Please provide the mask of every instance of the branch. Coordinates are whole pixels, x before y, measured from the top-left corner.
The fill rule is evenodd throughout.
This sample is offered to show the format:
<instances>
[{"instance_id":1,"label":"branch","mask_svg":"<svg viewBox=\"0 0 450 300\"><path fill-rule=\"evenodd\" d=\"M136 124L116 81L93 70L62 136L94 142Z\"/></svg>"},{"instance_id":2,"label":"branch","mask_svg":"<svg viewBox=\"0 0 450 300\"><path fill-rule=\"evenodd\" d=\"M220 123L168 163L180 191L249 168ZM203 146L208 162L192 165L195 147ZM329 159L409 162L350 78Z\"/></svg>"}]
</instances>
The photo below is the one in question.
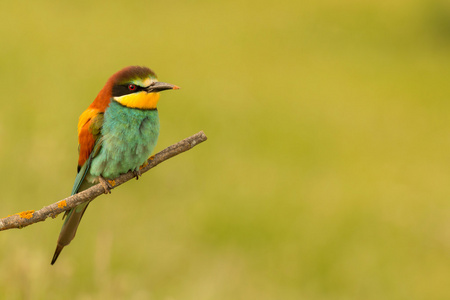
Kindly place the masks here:
<instances>
[{"instance_id":1,"label":"branch","mask_svg":"<svg viewBox=\"0 0 450 300\"><path fill-rule=\"evenodd\" d=\"M31 210L19 213L0 219L0 231L1 231L13 228L22 228L35 223L43 221L49 217L55 218L59 214L77 206L85 202L91 201L97 197L104 193L104 188L100 183L81 192L66 198L43 208L37 211ZM141 174L142 174L153 168L162 162L188 150L207 139L207 138L203 131L200 132L177 143L168 147L155 155L149 158L146 166L141 169ZM113 189L135 177L134 173L130 171L113 180Z\"/></svg>"}]
</instances>

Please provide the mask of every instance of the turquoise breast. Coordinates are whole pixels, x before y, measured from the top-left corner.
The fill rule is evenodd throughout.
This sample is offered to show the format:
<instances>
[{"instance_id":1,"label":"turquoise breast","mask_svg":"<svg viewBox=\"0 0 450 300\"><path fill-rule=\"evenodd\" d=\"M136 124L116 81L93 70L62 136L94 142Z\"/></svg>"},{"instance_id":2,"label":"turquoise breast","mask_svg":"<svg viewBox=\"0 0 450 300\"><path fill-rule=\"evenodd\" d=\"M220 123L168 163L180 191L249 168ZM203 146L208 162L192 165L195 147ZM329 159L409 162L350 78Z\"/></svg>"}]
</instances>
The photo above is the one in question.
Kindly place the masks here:
<instances>
[{"instance_id":1,"label":"turquoise breast","mask_svg":"<svg viewBox=\"0 0 450 300\"><path fill-rule=\"evenodd\" d=\"M92 160L89 175L96 177L100 175L108 179L113 179L131 170L136 170L148 159L157 143L160 128L158 110L143 110L124 107L120 104L112 100L104 115L104 121L102 129L102 143L100 153Z\"/></svg>"}]
</instances>

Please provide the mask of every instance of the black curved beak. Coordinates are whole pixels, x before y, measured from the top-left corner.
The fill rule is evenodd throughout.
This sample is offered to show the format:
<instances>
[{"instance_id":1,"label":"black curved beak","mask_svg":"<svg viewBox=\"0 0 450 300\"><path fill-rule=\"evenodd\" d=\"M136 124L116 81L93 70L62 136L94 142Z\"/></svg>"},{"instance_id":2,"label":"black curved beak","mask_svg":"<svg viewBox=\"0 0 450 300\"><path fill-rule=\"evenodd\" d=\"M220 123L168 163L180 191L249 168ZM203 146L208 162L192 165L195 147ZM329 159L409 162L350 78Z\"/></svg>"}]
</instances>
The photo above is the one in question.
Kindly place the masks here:
<instances>
[{"instance_id":1,"label":"black curved beak","mask_svg":"<svg viewBox=\"0 0 450 300\"><path fill-rule=\"evenodd\" d=\"M179 89L179 87L175 85L163 82L154 82L147 88L147 92L149 93L153 93L171 89Z\"/></svg>"}]
</instances>

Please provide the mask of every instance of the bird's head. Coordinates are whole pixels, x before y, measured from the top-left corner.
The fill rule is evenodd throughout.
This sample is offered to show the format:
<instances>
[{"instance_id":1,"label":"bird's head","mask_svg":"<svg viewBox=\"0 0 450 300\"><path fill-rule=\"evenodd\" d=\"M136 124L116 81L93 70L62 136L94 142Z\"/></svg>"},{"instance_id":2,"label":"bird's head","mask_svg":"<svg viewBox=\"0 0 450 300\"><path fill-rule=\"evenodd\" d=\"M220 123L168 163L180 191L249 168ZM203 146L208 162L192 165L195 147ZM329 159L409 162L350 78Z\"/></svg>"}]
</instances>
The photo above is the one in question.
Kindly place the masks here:
<instances>
[{"instance_id":1,"label":"bird's head","mask_svg":"<svg viewBox=\"0 0 450 300\"><path fill-rule=\"evenodd\" d=\"M99 106L103 106L110 101L115 101L126 107L142 109L156 109L159 98L159 92L171 89L179 89L179 87L171 84L158 81L155 73L150 69L146 67L136 66L131 66L123 69L111 76L105 86L99 94L93 104L97 102Z\"/></svg>"}]
</instances>

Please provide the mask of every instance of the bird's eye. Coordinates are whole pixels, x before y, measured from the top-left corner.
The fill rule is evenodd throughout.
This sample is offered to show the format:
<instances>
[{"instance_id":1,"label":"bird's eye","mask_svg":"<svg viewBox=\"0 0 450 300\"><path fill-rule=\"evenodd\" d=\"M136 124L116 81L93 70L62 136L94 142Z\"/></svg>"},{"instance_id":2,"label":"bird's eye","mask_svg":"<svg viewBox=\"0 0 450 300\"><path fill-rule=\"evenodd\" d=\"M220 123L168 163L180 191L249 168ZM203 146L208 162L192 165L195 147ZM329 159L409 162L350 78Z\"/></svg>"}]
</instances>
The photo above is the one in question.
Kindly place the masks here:
<instances>
[{"instance_id":1,"label":"bird's eye","mask_svg":"<svg viewBox=\"0 0 450 300\"><path fill-rule=\"evenodd\" d=\"M128 88L130 91L135 91L136 89L136 85L132 84L130 84L129 83Z\"/></svg>"}]
</instances>

